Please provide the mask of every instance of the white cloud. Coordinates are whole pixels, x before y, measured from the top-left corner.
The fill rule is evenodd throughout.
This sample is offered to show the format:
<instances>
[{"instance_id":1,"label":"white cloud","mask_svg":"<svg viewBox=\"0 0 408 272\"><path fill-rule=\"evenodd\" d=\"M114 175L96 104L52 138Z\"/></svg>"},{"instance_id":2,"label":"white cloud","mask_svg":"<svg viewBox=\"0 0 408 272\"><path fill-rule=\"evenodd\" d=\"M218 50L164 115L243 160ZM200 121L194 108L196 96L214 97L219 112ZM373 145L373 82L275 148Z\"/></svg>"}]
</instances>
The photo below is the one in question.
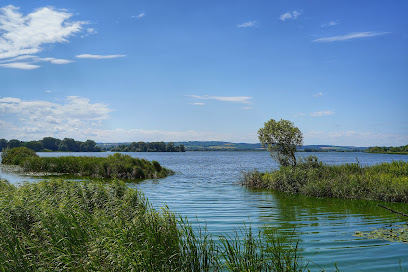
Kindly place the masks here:
<instances>
[{"instance_id":1,"label":"white cloud","mask_svg":"<svg viewBox=\"0 0 408 272\"><path fill-rule=\"evenodd\" d=\"M333 26L338 25L338 22L334 21L330 21L330 22L322 24L321 27L329 27Z\"/></svg>"},{"instance_id":2,"label":"white cloud","mask_svg":"<svg viewBox=\"0 0 408 272\"><path fill-rule=\"evenodd\" d=\"M93 35L98 33L96 29L94 28L90 28L92 27L88 28L87 28L85 33L82 35L81 34L81 38L87 37L88 36Z\"/></svg>"},{"instance_id":3,"label":"white cloud","mask_svg":"<svg viewBox=\"0 0 408 272\"><path fill-rule=\"evenodd\" d=\"M323 92L320 92L313 94L313 97L319 97L323 96Z\"/></svg>"},{"instance_id":4,"label":"white cloud","mask_svg":"<svg viewBox=\"0 0 408 272\"><path fill-rule=\"evenodd\" d=\"M218 140L242 142L256 142L256 134L252 135L244 135L240 136L235 133L220 133L200 130L176 131L151 130L139 129L108 129L102 128L103 121L107 119L111 110L105 104L91 103L87 98L75 97L68 97L65 103L54 103L47 101L25 101L21 99L12 97L0 98L0 115L3 119L0 122L0 133L1 137L8 139L30 140L41 139L44 137L50 136L62 139L66 137L82 140L91 139L101 142L126 142L138 140L145 141L167 141ZM15 121L16 116L19 122Z\"/></svg>"},{"instance_id":5,"label":"white cloud","mask_svg":"<svg viewBox=\"0 0 408 272\"><path fill-rule=\"evenodd\" d=\"M50 60L51 63L56 64L68 64L73 62L72 60L60 59L54 59Z\"/></svg>"},{"instance_id":6,"label":"white cloud","mask_svg":"<svg viewBox=\"0 0 408 272\"><path fill-rule=\"evenodd\" d=\"M239 28L247 28L256 27L257 25L257 21L247 21L249 22L245 22L236 26Z\"/></svg>"},{"instance_id":7,"label":"white cloud","mask_svg":"<svg viewBox=\"0 0 408 272\"><path fill-rule=\"evenodd\" d=\"M192 97L197 99L206 100L214 100L226 102L231 102L247 104L252 104L252 102L250 101L252 98L253 97L241 96L230 96L226 97L216 96L212 96L204 95L206 96L193 95L189 95Z\"/></svg>"},{"instance_id":8,"label":"white cloud","mask_svg":"<svg viewBox=\"0 0 408 272\"><path fill-rule=\"evenodd\" d=\"M314 117L319 117L333 115L334 113L334 112L330 110L326 110L324 111L320 111L311 113L310 115Z\"/></svg>"},{"instance_id":9,"label":"white cloud","mask_svg":"<svg viewBox=\"0 0 408 272\"><path fill-rule=\"evenodd\" d=\"M18 69L27 70L31 70L36 69L40 67L39 65L36 65L24 62L14 62L12 63L6 63L0 64L0 67L9 68Z\"/></svg>"},{"instance_id":10,"label":"white cloud","mask_svg":"<svg viewBox=\"0 0 408 272\"><path fill-rule=\"evenodd\" d=\"M76 58L91 59L108 59L117 58L126 57L126 55L102 55L86 54L79 54L81 55L76 55Z\"/></svg>"},{"instance_id":11,"label":"white cloud","mask_svg":"<svg viewBox=\"0 0 408 272\"><path fill-rule=\"evenodd\" d=\"M137 15L131 16L131 18L134 18L139 20L140 19L146 16L144 12L142 12Z\"/></svg>"},{"instance_id":12,"label":"white cloud","mask_svg":"<svg viewBox=\"0 0 408 272\"><path fill-rule=\"evenodd\" d=\"M67 38L82 30L82 25L86 23L82 21L67 21L73 15L63 10L59 10L49 7L40 8L24 16L17 10L19 8L9 5L0 9L0 32L2 33L0 37L0 59L11 58L19 56L38 53L43 50L42 46L46 44L51 44L64 42L68 42Z\"/></svg>"},{"instance_id":13,"label":"white cloud","mask_svg":"<svg viewBox=\"0 0 408 272\"><path fill-rule=\"evenodd\" d=\"M288 19L294 20L298 18L301 14L301 12L294 10L295 11L290 11L285 13L280 16L280 20L283 21L290 20Z\"/></svg>"},{"instance_id":14,"label":"white cloud","mask_svg":"<svg viewBox=\"0 0 408 272\"><path fill-rule=\"evenodd\" d=\"M205 105L206 104L201 102L197 102L195 103L191 103L192 105L201 106Z\"/></svg>"},{"instance_id":15,"label":"white cloud","mask_svg":"<svg viewBox=\"0 0 408 272\"><path fill-rule=\"evenodd\" d=\"M345 35L337 36L322 38L316 39L312 41L316 42L331 42L342 41L359 38L363 38L379 36L385 35L391 33L389 32L357 32L353 33L350 33Z\"/></svg>"},{"instance_id":16,"label":"white cloud","mask_svg":"<svg viewBox=\"0 0 408 272\"><path fill-rule=\"evenodd\" d=\"M107 105L98 103L90 103L90 99L74 96L68 96L63 103L56 103L40 100L28 101L12 97L5 97L0 99L0 112L3 119L8 117L12 120L17 120L14 123L14 131L20 133L41 133L44 135L54 135L60 132L68 132L73 133L92 126L92 124L109 118L109 114L112 110L107 107ZM0 134L8 132L2 130Z\"/></svg>"},{"instance_id":17,"label":"white cloud","mask_svg":"<svg viewBox=\"0 0 408 272\"><path fill-rule=\"evenodd\" d=\"M23 55L17 57L5 60L0 61L0 67L11 68L22 69L27 70L36 69L40 67L39 65L36 65L36 63L41 62L49 62L53 64L68 64L74 62L71 60L62 59L50 58L52 57L46 58L41 58L37 56L33 55ZM19 61L24 60L24 63Z\"/></svg>"}]
</instances>

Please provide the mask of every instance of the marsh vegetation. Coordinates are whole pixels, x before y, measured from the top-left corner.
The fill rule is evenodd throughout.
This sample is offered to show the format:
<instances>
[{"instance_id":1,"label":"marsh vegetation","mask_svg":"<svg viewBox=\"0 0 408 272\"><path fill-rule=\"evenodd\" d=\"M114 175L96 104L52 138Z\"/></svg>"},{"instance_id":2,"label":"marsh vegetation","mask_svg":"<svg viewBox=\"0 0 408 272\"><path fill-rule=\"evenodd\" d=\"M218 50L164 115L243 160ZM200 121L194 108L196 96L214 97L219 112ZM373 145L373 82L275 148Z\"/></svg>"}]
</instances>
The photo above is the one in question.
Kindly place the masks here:
<instances>
[{"instance_id":1,"label":"marsh vegetation","mask_svg":"<svg viewBox=\"0 0 408 272\"><path fill-rule=\"evenodd\" d=\"M300 250L296 242L287 243L281 235L273 234L254 233L250 227L237 230L235 236L222 235L214 238L203 228L192 228L190 224L165 208L158 211L153 209L142 193L127 186L124 182L115 181L108 185L91 182L78 182L62 180L51 180L24 184L17 187L1 179L0 187L0 271L7 271L289 271L305 271L308 265L299 254Z\"/></svg>"},{"instance_id":2,"label":"marsh vegetation","mask_svg":"<svg viewBox=\"0 0 408 272\"><path fill-rule=\"evenodd\" d=\"M101 157L76 157L72 156L62 157L39 157L34 151L24 147L16 147L18 148L7 149L2 152L2 163L5 164L21 166L24 171L29 172L42 172L66 174L71 174L84 177L107 178L130 179L163 178L174 173L173 171L162 166L156 161L151 162L143 159L134 158L128 155L117 153L110 155L105 158Z\"/></svg>"},{"instance_id":3,"label":"marsh vegetation","mask_svg":"<svg viewBox=\"0 0 408 272\"><path fill-rule=\"evenodd\" d=\"M251 171L243 173L242 178L242 184L249 187L263 188L276 190L292 194L300 194L317 197L327 197L357 199L368 199L395 202L401 202L408 203L408 163L403 161L396 161L389 163L382 163L372 166L363 166L358 163L353 163L341 165L328 165L321 162L314 156L309 156L299 162L296 167L286 166L282 166L277 170L262 173L257 171Z\"/></svg>"}]
</instances>

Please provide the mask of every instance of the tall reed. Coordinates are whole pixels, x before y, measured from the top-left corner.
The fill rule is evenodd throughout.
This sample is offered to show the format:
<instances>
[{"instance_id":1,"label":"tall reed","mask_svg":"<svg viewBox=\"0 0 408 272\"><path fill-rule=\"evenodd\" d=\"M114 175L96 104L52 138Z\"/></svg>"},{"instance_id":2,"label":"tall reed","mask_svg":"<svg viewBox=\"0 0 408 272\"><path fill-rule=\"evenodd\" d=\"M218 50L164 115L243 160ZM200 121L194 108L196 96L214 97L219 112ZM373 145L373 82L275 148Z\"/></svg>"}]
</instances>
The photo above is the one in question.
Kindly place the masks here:
<instances>
[{"instance_id":1,"label":"tall reed","mask_svg":"<svg viewBox=\"0 0 408 272\"><path fill-rule=\"evenodd\" d=\"M184 219L179 218L166 207L158 211L152 208L141 192L128 187L122 182L116 181L107 185L90 182L80 182L57 180L42 181L38 183L24 184L16 187L3 180L0 183L0 271L305 271L307 266L299 255L300 250L296 244L292 247L281 240L280 236L268 237L262 233L256 234L249 228L244 228L234 236L222 235L216 239L203 228L194 228Z\"/></svg>"}]
</instances>

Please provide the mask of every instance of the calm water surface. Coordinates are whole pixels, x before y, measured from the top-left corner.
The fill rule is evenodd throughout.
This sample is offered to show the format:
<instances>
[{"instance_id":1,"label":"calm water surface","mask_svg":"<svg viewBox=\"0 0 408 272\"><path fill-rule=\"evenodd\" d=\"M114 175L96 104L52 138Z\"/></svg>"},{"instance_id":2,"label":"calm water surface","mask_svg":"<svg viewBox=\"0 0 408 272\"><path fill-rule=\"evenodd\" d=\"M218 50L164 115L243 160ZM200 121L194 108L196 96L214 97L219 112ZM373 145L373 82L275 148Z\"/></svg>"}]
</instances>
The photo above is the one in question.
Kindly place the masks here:
<instances>
[{"instance_id":1,"label":"calm water surface","mask_svg":"<svg viewBox=\"0 0 408 272\"><path fill-rule=\"evenodd\" d=\"M142 190L155 207L169 206L171 210L189 218L192 224L206 224L210 233L232 233L233 229L250 222L255 229L267 227L290 233L300 240L304 256L311 261L310 268L316 269L314 263L330 271L334 270L335 261L340 271L400 271L400 259L403 268L408 269L408 245L378 240L370 240L354 236L356 231L369 231L373 229L403 222L404 218L399 217L377 206L377 201L346 200L304 197L244 188L238 184L242 171L257 169L261 171L270 170L278 167L266 152L187 152L183 153L126 153L132 156L159 161L162 165L176 171L176 175L159 180L147 180L130 186ZM396 160L408 161L408 155L399 155L331 152L333 153L308 153L304 155L315 155L325 163L332 164L354 163L358 161L363 165L369 165ZM25 181L33 181L37 179L21 176L0 170L0 176L14 183ZM40 156L106 156L112 153L39 153ZM408 204L388 203L385 205L408 214Z\"/></svg>"}]
</instances>

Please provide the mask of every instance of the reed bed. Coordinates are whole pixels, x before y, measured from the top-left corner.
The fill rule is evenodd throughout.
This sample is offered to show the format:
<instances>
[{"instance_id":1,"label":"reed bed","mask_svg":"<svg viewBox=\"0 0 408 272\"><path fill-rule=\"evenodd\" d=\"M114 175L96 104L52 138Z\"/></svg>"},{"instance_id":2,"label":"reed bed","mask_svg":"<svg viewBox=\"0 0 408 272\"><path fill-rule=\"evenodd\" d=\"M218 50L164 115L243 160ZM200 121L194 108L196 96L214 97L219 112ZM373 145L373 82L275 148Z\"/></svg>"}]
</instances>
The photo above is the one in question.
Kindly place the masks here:
<instances>
[{"instance_id":1,"label":"reed bed","mask_svg":"<svg viewBox=\"0 0 408 272\"><path fill-rule=\"evenodd\" d=\"M0 271L289 271L306 271L307 265L299 254L300 250L297 244L285 244L280 235L254 234L250 227L243 228L233 236L222 235L216 239L203 228L192 228L190 224L165 208L158 211L153 209L141 192L126 186L123 182L115 181L107 185L88 181L80 182L57 180L50 180L14 186L1 179L0 184Z\"/></svg>"},{"instance_id":2,"label":"reed bed","mask_svg":"<svg viewBox=\"0 0 408 272\"><path fill-rule=\"evenodd\" d=\"M7 164L18 165L22 167L25 172L41 172L67 174L100 178L134 179L163 178L174 173L173 171L161 166L157 161L149 161L142 159L136 158L118 153L104 157L78 157L74 156L58 157L40 157L33 151L24 147L19 147L4 151L2 157L2 163Z\"/></svg>"},{"instance_id":3,"label":"reed bed","mask_svg":"<svg viewBox=\"0 0 408 272\"><path fill-rule=\"evenodd\" d=\"M295 167L281 167L277 170L263 173L256 171L251 171L243 173L242 178L242 184L249 187L271 189L293 194L301 194L310 196L358 199L368 199L392 202L403 202L408 203L408 162L400 161L396 161L389 163L383 163L372 166L363 166L358 163L339 165L327 165L317 160L316 156L311 156L304 159Z\"/></svg>"}]
</instances>

